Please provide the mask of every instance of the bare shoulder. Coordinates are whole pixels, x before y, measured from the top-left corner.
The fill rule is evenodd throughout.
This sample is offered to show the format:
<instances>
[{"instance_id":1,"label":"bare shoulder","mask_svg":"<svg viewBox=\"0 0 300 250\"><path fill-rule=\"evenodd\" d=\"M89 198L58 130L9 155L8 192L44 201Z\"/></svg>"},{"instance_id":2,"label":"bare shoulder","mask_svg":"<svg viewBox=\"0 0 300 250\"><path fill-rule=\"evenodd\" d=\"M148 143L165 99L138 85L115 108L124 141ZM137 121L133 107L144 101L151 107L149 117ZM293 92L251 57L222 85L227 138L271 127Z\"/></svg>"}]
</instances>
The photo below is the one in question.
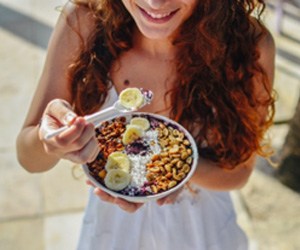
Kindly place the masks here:
<instances>
[{"instance_id":1,"label":"bare shoulder","mask_svg":"<svg viewBox=\"0 0 300 250\"><path fill-rule=\"evenodd\" d=\"M68 67L81 52L82 47L85 46L89 36L92 32L95 26L95 22L91 11L83 5L75 4L70 1L68 1L63 8L56 24L53 31L48 45L46 62L44 68L46 73L56 73L62 75L66 75Z\"/></svg>"},{"instance_id":2,"label":"bare shoulder","mask_svg":"<svg viewBox=\"0 0 300 250\"><path fill-rule=\"evenodd\" d=\"M259 63L266 73L269 79L270 87L272 86L274 79L275 57L276 51L276 47L274 39L271 33L266 27L262 26L258 23L257 19L253 18L252 21L253 22L256 34L260 34L260 40L259 40L257 45L257 49L259 53L259 57L258 61Z\"/></svg>"},{"instance_id":3,"label":"bare shoulder","mask_svg":"<svg viewBox=\"0 0 300 250\"><path fill-rule=\"evenodd\" d=\"M76 4L70 1L65 4L65 5L62 10L61 15L58 21L56 29L60 27L58 26L62 26L67 32L70 32L70 35L76 36L80 35L82 39L86 39L90 34L95 27L96 25L94 17L93 19L93 14L92 12L84 2L85 1L80 1L80 3Z\"/></svg>"},{"instance_id":4,"label":"bare shoulder","mask_svg":"<svg viewBox=\"0 0 300 250\"><path fill-rule=\"evenodd\" d=\"M258 44L258 49L260 53L260 62L263 66L264 65L267 63L274 62L275 54L275 43L274 39L272 35L268 29L266 29Z\"/></svg>"},{"instance_id":5,"label":"bare shoulder","mask_svg":"<svg viewBox=\"0 0 300 250\"><path fill-rule=\"evenodd\" d=\"M35 92L24 126L35 124L38 122L45 108L50 101L57 98L72 102L72 96L70 92L68 75L69 67L80 54L85 43L93 30L94 24L94 20L91 11L83 5L76 5L69 1L63 8L56 25L55 26L48 44L46 60L39 81L39 83Z\"/></svg>"},{"instance_id":6,"label":"bare shoulder","mask_svg":"<svg viewBox=\"0 0 300 250\"><path fill-rule=\"evenodd\" d=\"M275 42L273 37L270 31L265 27L260 25L256 19L253 19L254 25L256 29L256 34L260 35L260 39L257 45L257 50L259 53L258 63L265 73L267 78L266 82L264 77L263 79L261 74L254 75L255 87L255 94L257 97L257 99L263 101L270 99L273 91L272 90L274 82L275 66L275 57L276 51ZM267 107L260 107L258 110L261 115L263 121L269 112Z\"/></svg>"},{"instance_id":7,"label":"bare shoulder","mask_svg":"<svg viewBox=\"0 0 300 250\"><path fill-rule=\"evenodd\" d=\"M259 22L256 18L252 17L251 20L251 24L252 22L256 34L264 33L261 40L260 41L259 45L260 47L267 46L274 49L275 48L275 44L274 39L271 33L267 27L262 23L259 23Z\"/></svg>"},{"instance_id":8,"label":"bare shoulder","mask_svg":"<svg viewBox=\"0 0 300 250\"><path fill-rule=\"evenodd\" d=\"M55 26L49 42L47 55L46 67L51 64L51 68L54 69L53 65L59 65L55 70L64 70L66 71L68 67L73 61L81 52L82 47L85 46L89 36L92 34L96 24L93 14L85 5L77 4L72 3L72 1L68 1L61 11L61 13Z\"/></svg>"},{"instance_id":9,"label":"bare shoulder","mask_svg":"<svg viewBox=\"0 0 300 250\"><path fill-rule=\"evenodd\" d=\"M91 32L93 28L94 28L96 24L95 21L94 14L87 4L84 4L84 1L81 1L81 2L77 4L73 3L70 1L65 5L64 10L65 11L67 16L70 21L70 24L77 26L78 26L83 30L81 31L86 31Z\"/></svg>"},{"instance_id":10,"label":"bare shoulder","mask_svg":"<svg viewBox=\"0 0 300 250\"><path fill-rule=\"evenodd\" d=\"M251 21L255 30L255 34L258 35L260 35L260 39L258 44L258 48L261 53L266 54L266 53L273 54L275 53L275 42L273 37L271 33L267 27L262 23L259 23L259 22L256 18L252 17Z\"/></svg>"}]
</instances>

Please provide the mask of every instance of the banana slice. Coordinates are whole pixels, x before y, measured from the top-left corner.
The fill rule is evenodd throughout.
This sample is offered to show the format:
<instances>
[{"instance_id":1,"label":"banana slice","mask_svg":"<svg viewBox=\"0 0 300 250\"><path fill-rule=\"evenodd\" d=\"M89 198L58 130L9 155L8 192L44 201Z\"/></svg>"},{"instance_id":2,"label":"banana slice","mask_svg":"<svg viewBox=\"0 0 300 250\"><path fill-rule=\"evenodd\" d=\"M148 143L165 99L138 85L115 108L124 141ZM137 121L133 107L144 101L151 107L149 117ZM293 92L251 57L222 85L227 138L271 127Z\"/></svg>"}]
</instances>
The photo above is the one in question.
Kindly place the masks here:
<instances>
[{"instance_id":1,"label":"banana slice","mask_svg":"<svg viewBox=\"0 0 300 250\"><path fill-rule=\"evenodd\" d=\"M130 161L127 155L121 152L112 152L108 157L107 164L106 162L105 168L108 172L114 169L120 169L127 173L129 173L130 169Z\"/></svg>"},{"instance_id":2,"label":"banana slice","mask_svg":"<svg viewBox=\"0 0 300 250\"><path fill-rule=\"evenodd\" d=\"M135 125L139 126L145 131L149 129L150 127L150 121L149 123L148 119L140 117L135 117L131 119L130 123L131 125Z\"/></svg>"},{"instance_id":3,"label":"banana slice","mask_svg":"<svg viewBox=\"0 0 300 250\"><path fill-rule=\"evenodd\" d=\"M143 129L139 126L135 125L128 125L123 135L122 140L123 144L125 145L129 144L133 142L144 135L144 133Z\"/></svg>"},{"instance_id":4,"label":"banana slice","mask_svg":"<svg viewBox=\"0 0 300 250\"><path fill-rule=\"evenodd\" d=\"M130 174L127 173L120 169L113 169L109 171L104 179L104 182L107 188L108 188L115 191L119 191L123 189L129 185L131 177Z\"/></svg>"},{"instance_id":5,"label":"banana slice","mask_svg":"<svg viewBox=\"0 0 300 250\"><path fill-rule=\"evenodd\" d=\"M129 109L136 109L140 107L144 102L144 96L140 90L141 89L135 88L127 88L121 92L119 98L120 104L126 108Z\"/></svg>"}]
</instances>

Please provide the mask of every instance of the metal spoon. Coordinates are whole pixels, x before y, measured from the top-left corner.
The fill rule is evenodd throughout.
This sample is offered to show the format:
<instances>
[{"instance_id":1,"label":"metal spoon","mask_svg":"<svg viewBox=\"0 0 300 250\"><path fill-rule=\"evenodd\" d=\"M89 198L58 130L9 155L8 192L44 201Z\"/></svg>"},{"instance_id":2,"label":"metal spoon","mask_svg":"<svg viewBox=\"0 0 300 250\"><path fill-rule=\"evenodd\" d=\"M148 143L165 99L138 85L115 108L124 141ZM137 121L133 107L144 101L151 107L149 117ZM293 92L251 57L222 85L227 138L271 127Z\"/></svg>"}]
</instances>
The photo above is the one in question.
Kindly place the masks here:
<instances>
[{"instance_id":1,"label":"metal spoon","mask_svg":"<svg viewBox=\"0 0 300 250\"><path fill-rule=\"evenodd\" d=\"M149 90L140 89L142 93L144 96L144 101L142 105L136 108L129 109L124 107L120 102L118 99L112 106L94 113L93 114L84 116L84 119L88 122L94 123L95 124L99 122L99 121L103 121L111 119L121 114L134 112L148 104L150 104L153 98L153 92ZM59 134L69 128L70 127L66 125L54 131L52 131L47 134L46 134L44 138L48 140L49 139Z\"/></svg>"}]
</instances>

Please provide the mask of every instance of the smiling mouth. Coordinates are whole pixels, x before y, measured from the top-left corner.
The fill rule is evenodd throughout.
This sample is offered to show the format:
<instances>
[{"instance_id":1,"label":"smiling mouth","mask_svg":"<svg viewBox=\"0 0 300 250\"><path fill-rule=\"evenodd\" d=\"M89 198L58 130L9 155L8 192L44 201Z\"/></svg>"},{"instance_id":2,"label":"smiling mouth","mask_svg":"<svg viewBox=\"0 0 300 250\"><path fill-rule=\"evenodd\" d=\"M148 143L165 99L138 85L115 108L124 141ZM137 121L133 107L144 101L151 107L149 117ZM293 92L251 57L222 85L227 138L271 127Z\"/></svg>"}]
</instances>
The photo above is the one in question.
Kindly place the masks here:
<instances>
[{"instance_id":1,"label":"smiling mouth","mask_svg":"<svg viewBox=\"0 0 300 250\"><path fill-rule=\"evenodd\" d=\"M178 9L174 10L174 11L163 13L155 13L149 12L142 8L138 6L138 7L145 18L149 21L157 23L163 23L168 21L180 10Z\"/></svg>"}]
</instances>

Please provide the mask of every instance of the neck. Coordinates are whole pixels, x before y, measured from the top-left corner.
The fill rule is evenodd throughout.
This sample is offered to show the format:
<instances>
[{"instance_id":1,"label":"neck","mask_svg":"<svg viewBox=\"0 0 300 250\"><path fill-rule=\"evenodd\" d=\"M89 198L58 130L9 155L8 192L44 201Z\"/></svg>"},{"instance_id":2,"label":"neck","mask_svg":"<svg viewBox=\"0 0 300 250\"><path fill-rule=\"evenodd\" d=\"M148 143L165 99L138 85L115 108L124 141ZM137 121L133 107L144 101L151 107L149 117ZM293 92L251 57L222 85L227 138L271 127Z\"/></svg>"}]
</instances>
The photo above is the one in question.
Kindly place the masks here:
<instances>
[{"instance_id":1,"label":"neck","mask_svg":"<svg viewBox=\"0 0 300 250\"><path fill-rule=\"evenodd\" d=\"M134 45L134 49L138 50L150 59L152 58L157 60L158 59L164 61L169 61L174 59L176 51L174 45L173 45L171 40L167 39L160 40L158 39L151 39L144 36L138 31L137 32L136 30L134 39L135 43Z\"/></svg>"}]
</instances>

